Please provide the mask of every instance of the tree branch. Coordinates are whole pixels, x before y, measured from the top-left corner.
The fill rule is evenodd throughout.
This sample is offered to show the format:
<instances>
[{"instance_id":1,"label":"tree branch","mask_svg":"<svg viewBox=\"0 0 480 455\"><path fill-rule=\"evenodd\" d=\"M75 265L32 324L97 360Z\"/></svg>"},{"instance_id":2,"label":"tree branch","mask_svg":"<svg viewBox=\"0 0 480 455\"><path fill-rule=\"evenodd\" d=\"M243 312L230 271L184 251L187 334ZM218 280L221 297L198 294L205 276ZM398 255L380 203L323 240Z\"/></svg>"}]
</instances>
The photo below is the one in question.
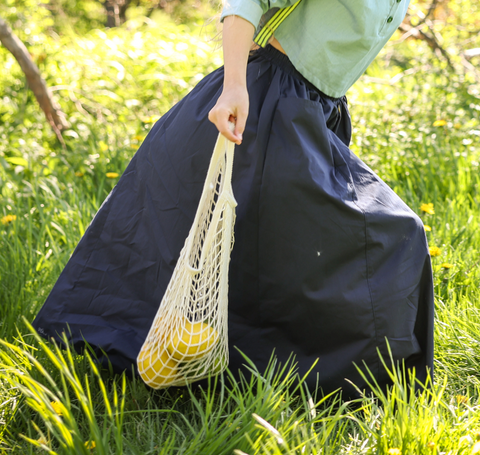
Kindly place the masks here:
<instances>
[{"instance_id":1,"label":"tree branch","mask_svg":"<svg viewBox=\"0 0 480 455\"><path fill-rule=\"evenodd\" d=\"M60 110L59 106L55 103L39 70L35 63L33 62L27 49L23 43L12 31L6 22L0 17L0 41L13 55L19 64L26 77L28 85L34 94L49 123L60 141L64 144L61 134L61 130L68 127L65 114Z\"/></svg>"},{"instance_id":2,"label":"tree branch","mask_svg":"<svg viewBox=\"0 0 480 455\"><path fill-rule=\"evenodd\" d=\"M404 22L399 26L400 30L409 36L425 41L428 45L433 51L438 51L446 59L447 63L452 70L455 70L454 66L448 54L444 48L440 44L435 37L433 33L430 35L421 31L419 26L413 26ZM431 28L428 23L426 23L421 25L422 28L426 24L431 31Z\"/></svg>"}]
</instances>

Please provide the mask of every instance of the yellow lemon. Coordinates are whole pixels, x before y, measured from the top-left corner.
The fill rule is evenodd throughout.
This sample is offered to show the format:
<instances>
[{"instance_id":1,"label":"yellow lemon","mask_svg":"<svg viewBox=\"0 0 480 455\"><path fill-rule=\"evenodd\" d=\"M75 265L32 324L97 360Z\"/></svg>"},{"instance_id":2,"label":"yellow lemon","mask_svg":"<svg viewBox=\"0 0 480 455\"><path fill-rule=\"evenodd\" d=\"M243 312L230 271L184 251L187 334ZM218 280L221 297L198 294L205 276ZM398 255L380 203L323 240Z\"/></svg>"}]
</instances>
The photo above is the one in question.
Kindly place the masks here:
<instances>
[{"instance_id":1,"label":"yellow lemon","mask_svg":"<svg viewBox=\"0 0 480 455\"><path fill-rule=\"evenodd\" d=\"M190 321L186 321L180 329L180 331L176 330L173 331L171 339L167 346L168 350L173 357L178 360L191 360L202 357L204 355L211 349L217 341L218 337L217 331L205 323L201 322L191 323Z\"/></svg>"},{"instance_id":2,"label":"yellow lemon","mask_svg":"<svg viewBox=\"0 0 480 455\"><path fill-rule=\"evenodd\" d=\"M177 362L173 359L171 357L167 351L163 349L159 353L147 346L140 353L138 359L138 369L141 377L148 385L154 388L170 384L175 379L177 379L178 375Z\"/></svg>"}]
</instances>

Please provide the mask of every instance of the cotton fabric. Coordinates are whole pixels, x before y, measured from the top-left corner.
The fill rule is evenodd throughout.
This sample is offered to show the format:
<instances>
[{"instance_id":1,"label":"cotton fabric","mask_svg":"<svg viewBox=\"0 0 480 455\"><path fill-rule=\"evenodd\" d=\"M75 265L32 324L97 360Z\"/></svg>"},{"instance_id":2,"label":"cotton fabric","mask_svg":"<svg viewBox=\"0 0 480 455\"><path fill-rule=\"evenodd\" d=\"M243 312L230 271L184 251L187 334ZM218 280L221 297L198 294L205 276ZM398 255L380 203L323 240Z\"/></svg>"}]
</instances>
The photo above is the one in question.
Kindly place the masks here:
<instances>
[{"instance_id":1,"label":"cotton fabric","mask_svg":"<svg viewBox=\"0 0 480 455\"><path fill-rule=\"evenodd\" d=\"M396 30L404 18L408 8L409 0L302 0L295 9L281 24L275 33L275 37L286 52L294 66L302 75L324 93L333 97L341 97L364 72ZM222 20L229 15L237 15L247 20L260 30L276 7L284 8L293 4L298 0L227 0L221 15ZM268 15L261 20L264 13Z\"/></svg>"},{"instance_id":2,"label":"cotton fabric","mask_svg":"<svg viewBox=\"0 0 480 455\"><path fill-rule=\"evenodd\" d=\"M244 352L263 372L273 352L282 363L295 354L300 375L305 373L318 358L318 362L307 382L312 388L319 387L326 393L342 387L346 396L356 395L348 380L365 387L353 363L368 366L381 385L390 381L381 365L377 350L387 359L387 338L395 361L405 360L407 367L415 367L418 379L424 380L433 362L433 300L431 267L423 225L420 220L380 178L349 150L350 122L345 98L333 99L324 96L297 72L286 56L270 47L256 51L248 63L247 80L250 97L250 110L242 144L236 147L233 174L233 189L238 206L229 276L229 328L230 370L237 375L245 362L236 348ZM87 340L105 366L110 362L116 371L131 370L167 286L196 211L217 132L206 116L222 91L223 71L222 67L207 77L156 123L84 235L33 324L41 335L59 340L63 331L79 352Z\"/></svg>"}]
</instances>

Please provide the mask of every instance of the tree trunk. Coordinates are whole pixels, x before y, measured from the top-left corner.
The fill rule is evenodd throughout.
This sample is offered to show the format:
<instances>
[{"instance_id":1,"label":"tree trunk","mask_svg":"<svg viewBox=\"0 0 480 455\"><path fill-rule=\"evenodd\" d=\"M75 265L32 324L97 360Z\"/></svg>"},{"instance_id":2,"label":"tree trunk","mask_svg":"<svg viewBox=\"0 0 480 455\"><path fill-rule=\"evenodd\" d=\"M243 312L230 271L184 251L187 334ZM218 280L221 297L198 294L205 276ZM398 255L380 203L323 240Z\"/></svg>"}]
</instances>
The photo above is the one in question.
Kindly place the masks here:
<instances>
[{"instance_id":1,"label":"tree trunk","mask_svg":"<svg viewBox=\"0 0 480 455\"><path fill-rule=\"evenodd\" d=\"M105 0L104 5L107 15L107 27L118 27L126 21L126 11L128 8L131 0Z\"/></svg>"},{"instance_id":2,"label":"tree trunk","mask_svg":"<svg viewBox=\"0 0 480 455\"><path fill-rule=\"evenodd\" d=\"M54 101L49 91L43 78L42 78L38 68L32 60L28 51L23 43L12 31L6 22L0 17L0 41L13 55L19 64L26 77L27 81L47 119L62 144L63 140L60 131L68 126L65 115Z\"/></svg>"}]
</instances>

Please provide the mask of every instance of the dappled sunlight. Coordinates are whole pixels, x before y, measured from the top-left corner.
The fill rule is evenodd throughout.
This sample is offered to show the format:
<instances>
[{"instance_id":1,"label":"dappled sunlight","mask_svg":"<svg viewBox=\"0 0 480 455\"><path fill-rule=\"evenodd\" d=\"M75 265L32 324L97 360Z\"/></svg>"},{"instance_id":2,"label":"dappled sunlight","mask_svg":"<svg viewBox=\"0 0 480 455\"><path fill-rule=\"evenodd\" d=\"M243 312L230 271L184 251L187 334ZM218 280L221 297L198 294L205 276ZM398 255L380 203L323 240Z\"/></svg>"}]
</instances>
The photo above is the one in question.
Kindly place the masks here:
<instances>
[{"instance_id":1,"label":"dappled sunlight","mask_svg":"<svg viewBox=\"0 0 480 455\"><path fill-rule=\"evenodd\" d=\"M170 9L178 8L192 23L178 24L164 12L155 17L148 16L151 0L140 0L123 27L104 29L98 2L44 2L54 8L63 5L66 16L82 7L85 15L66 25L32 0L6 0L6 17L24 41L71 125L62 134L64 145L59 142L25 84L25 78L13 57L0 46L0 267L0 453L103 454L305 454L375 454L387 455L480 453L480 92L477 71L480 57L464 51L480 48L480 2L453 0L441 2L428 14L429 2L413 1L406 24L411 32L398 32L365 74L347 94L353 122L352 151L394 189L423 223L430 253L435 285L435 384L422 388L401 366L383 358L393 385L388 391L379 389L366 371L364 375L371 389L359 391L358 401L344 402L339 392L327 397L307 389L297 376L294 359L281 366L273 357L268 370L259 372L249 358L244 358L253 378L235 382L230 372L211 380L210 386L149 391L139 379L127 374L119 376L100 368L88 348L82 355L42 341L29 325L92 219L159 118L205 76L223 63L216 41L208 41L196 22L199 16L177 1ZM434 36L445 53L415 35L415 27L427 36Z\"/></svg>"}]
</instances>

